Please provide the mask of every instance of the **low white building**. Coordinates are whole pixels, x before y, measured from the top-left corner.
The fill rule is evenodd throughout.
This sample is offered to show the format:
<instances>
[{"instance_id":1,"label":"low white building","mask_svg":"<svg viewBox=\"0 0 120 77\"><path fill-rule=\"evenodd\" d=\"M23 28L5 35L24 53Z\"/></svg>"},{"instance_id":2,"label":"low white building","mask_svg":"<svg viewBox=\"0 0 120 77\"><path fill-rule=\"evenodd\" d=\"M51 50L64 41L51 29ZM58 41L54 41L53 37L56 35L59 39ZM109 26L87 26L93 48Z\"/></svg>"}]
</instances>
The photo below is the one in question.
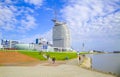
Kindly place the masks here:
<instances>
[{"instance_id":1,"label":"low white building","mask_svg":"<svg viewBox=\"0 0 120 77\"><path fill-rule=\"evenodd\" d=\"M1 42L2 47L5 48L14 48L15 45L18 44L18 41L10 40L2 39Z\"/></svg>"},{"instance_id":2,"label":"low white building","mask_svg":"<svg viewBox=\"0 0 120 77\"><path fill-rule=\"evenodd\" d=\"M0 49L4 48L3 47L3 45L0 45Z\"/></svg>"},{"instance_id":3,"label":"low white building","mask_svg":"<svg viewBox=\"0 0 120 77\"><path fill-rule=\"evenodd\" d=\"M48 45L43 45L35 44L31 43L33 44L29 43L31 44L16 44L15 47L16 49L21 50L31 50L44 51L53 51L53 48L52 47Z\"/></svg>"}]
</instances>

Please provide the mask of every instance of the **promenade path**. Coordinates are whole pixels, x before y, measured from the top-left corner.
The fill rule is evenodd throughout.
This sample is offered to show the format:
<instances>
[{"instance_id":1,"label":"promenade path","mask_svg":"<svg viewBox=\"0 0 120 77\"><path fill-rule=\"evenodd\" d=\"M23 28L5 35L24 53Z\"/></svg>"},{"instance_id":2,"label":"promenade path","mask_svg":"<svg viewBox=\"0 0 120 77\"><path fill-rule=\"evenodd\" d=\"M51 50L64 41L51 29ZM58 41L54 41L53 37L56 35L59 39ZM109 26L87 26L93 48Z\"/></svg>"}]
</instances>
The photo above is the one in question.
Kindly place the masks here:
<instances>
[{"instance_id":1,"label":"promenade path","mask_svg":"<svg viewBox=\"0 0 120 77\"><path fill-rule=\"evenodd\" d=\"M77 65L77 59L72 59L74 60L70 60L65 62L60 61L62 62L57 61L55 64L53 64L50 62L49 61L44 63L39 64L32 66L1 66L0 69L0 77L116 77L111 75L98 72L85 69L84 69Z\"/></svg>"}]
</instances>

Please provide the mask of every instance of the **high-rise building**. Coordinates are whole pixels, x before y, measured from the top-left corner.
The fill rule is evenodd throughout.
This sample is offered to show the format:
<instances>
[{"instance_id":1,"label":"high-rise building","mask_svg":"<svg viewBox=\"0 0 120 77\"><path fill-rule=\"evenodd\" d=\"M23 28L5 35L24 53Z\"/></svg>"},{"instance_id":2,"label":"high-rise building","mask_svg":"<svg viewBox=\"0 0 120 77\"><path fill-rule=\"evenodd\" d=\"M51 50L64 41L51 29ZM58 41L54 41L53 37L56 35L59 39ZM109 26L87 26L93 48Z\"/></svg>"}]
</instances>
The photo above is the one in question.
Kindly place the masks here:
<instances>
[{"instance_id":1,"label":"high-rise building","mask_svg":"<svg viewBox=\"0 0 120 77\"><path fill-rule=\"evenodd\" d=\"M58 20L53 20L54 24L53 31L53 46L55 50L60 50L64 51L72 49L70 47L70 34L67 26L66 23L57 21Z\"/></svg>"}]
</instances>

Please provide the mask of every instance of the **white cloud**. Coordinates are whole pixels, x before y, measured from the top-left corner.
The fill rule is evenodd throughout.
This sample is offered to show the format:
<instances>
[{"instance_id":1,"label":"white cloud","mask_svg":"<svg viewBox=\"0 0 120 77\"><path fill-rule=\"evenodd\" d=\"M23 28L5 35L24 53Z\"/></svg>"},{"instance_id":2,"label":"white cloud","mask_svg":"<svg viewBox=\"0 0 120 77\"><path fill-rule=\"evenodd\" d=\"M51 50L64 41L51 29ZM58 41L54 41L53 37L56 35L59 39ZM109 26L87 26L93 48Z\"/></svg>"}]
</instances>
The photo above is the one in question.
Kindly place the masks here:
<instances>
[{"instance_id":1,"label":"white cloud","mask_svg":"<svg viewBox=\"0 0 120 77\"><path fill-rule=\"evenodd\" d=\"M50 31L46 32L40 36L42 37L48 40L48 41L52 41L52 30L48 30Z\"/></svg>"},{"instance_id":2,"label":"white cloud","mask_svg":"<svg viewBox=\"0 0 120 77\"><path fill-rule=\"evenodd\" d=\"M6 3L11 3L13 1L9 0L5 0Z\"/></svg>"},{"instance_id":3,"label":"white cloud","mask_svg":"<svg viewBox=\"0 0 120 77\"><path fill-rule=\"evenodd\" d=\"M120 44L119 42L120 36L120 9L119 0L67 0L67 3L65 7L61 10L63 18L65 19L67 23L69 28L70 28L72 40L72 47L73 45L76 49L80 47L79 45L80 45L84 42L89 46L87 47L93 49L95 48L108 50L116 48L115 46ZM113 48L108 48L111 47ZM114 43L113 41L114 39ZM118 40L118 44L117 42ZM119 49L118 47L117 49Z\"/></svg>"},{"instance_id":4,"label":"white cloud","mask_svg":"<svg viewBox=\"0 0 120 77\"><path fill-rule=\"evenodd\" d=\"M0 1L0 30L1 34L0 32L0 38L2 33L5 34L9 34L9 32L12 32L13 34L11 34L11 37L9 37L9 39L12 38L13 40L14 38L17 39L19 38L15 38L17 37L12 35L16 34L14 35L16 35L17 32L19 34L28 33L26 32L34 29L37 27L36 19L33 15L35 12L36 11L32 8L24 6L18 6L14 5L20 3L18 2L20 1L7 0L3 1ZM42 5L42 1L44 0L26 0L28 4L29 3L35 5L34 7L40 7ZM22 34L21 36L22 42L23 41L26 42L30 42L30 40L32 41L36 39L34 38L36 38L41 34L36 34L35 37L26 38L28 37L29 37L29 35L25 37L26 36L22 37ZM7 36L9 35L3 35L4 38L8 38L8 37ZM22 38L24 38L26 39L23 39Z\"/></svg>"},{"instance_id":5,"label":"white cloud","mask_svg":"<svg viewBox=\"0 0 120 77\"><path fill-rule=\"evenodd\" d=\"M36 36L32 37L24 37L23 39L19 39L19 42L24 43L34 43L36 38Z\"/></svg>"},{"instance_id":6,"label":"white cloud","mask_svg":"<svg viewBox=\"0 0 120 77\"><path fill-rule=\"evenodd\" d=\"M91 39L102 38L104 36L106 38L110 38L119 37L116 34L116 33L120 35L119 33L120 33L119 29L120 27L119 23L120 23L119 19L120 15L120 12L115 12L118 8L119 10L120 5L119 5L115 2L119 2L119 0L106 0L108 1L101 0L97 1L99 0L72 0L68 1L67 7L66 5L61 11L65 20L66 20L70 29L72 34L72 38L75 40L86 39L86 38ZM108 37L111 36L113 37Z\"/></svg>"},{"instance_id":7,"label":"white cloud","mask_svg":"<svg viewBox=\"0 0 120 77\"><path fill-rule=\"evenodd\" d=\"M0 25L1 29L10 30L12 30L14 28L14 24L16 21L14 13L11 9L11 7L9 8L5 6L1 7L3 6L0 6ZM14 22L14 23L13 24L13 22Z\"/></svg>"},{"instance_id":8,"label":"white cloud","mask_svg":"<svg viewBox=\"0 0 120 77\"><path fill-rule=\"evenodd\" d=\"M37 26L35 18L32 16L28 15L27 14L26 19L21 20L21 26L19 28L20 31L24 32L25 30L29 30L33 29Z\"/></svg>"},{"instance_id":9,"label":"white cloud","mask_svg":"<svg viewBox=\"0 0 120 77\"><path fill-rule=\"evenodd\" d=\"M15 30L14 31L14 32L17 31L17 32L21 31L24 32L34 29L36 26L37 25L35 17L30 14L34 13L34 10L28 7L22 6L21 7L15 6L13 1L11 0L5 0L4 2L0 2L0 30L11 31ZM43 1L41 0L40 0L41 2ZM15 2L17 3L16 0Z\"/></svg>"},{"instance_id":10,"label":"white cloud","mask_svg":"<svg viewBox=\"0 0 120 77\"><path fill-rule=\"evenodd\" d=\"M32 4L36 6L41 6L43 2L43 0L23 0L27 3L28 3Z\"/></svg>"},{"instance_id":11,"label":"white cloud","mask_svg":"<svg viewBox=\"0 0 120 77\"><path fill-rule=\"evenodd\" d=\"M0 39L2 39L2 32L0 30Z\"/></svg>"},{"instance_id":12,"label":"white cloud","mask_svg":"<svg viewBox=\"0 0 120 77\"><path fill-rule=\"evenodd\" d=\"M52 42L52 30L49 30L49 31L42 34L35 34L34 36L30 37L25 37L25 35L23 39L20 39L21 42L28 43L33 43L31 42L35 43L35 39L38 38L43 38L50 42Z\"/></svg>"},{"instance_id":13,"label":"white cloud","mask_svg":"<svg viewBox=\"0 0 120 77\"><path fill-rule=\"evenodd\" d=\"M13 4L19 2L18 0L4 0L2 1L8 4Z\"/></svg>"}]
</instances>

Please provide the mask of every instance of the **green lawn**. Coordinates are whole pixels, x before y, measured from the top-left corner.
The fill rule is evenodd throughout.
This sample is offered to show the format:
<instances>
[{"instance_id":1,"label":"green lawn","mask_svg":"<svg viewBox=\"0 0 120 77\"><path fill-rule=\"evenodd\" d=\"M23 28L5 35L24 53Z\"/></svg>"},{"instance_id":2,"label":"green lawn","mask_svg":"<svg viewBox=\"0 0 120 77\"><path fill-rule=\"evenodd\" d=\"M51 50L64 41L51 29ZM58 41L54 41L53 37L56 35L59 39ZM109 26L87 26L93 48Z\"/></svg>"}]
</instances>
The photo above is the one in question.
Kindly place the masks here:
<instances>
[{"instance_id":1,"label":"green lawn","mask_svg":"<svg viewBox=\"0 0 120 77\"><path fill-rule=\"evenodd\" d=\"M49 57L51 58L55 57L57 61L58 60L66 60L66 57L69 59L77 58L77 53L75 52L42 52L40 55L40 52L32 50L15 50L23 54L30 56L34 58L36 58L40 60L46 60L43 56L43 54L51 56ZM87 54L87 52L80 52L80 54ZM8 49L8 51L9 51L9 50Z\"/></svg>"},{"instance_id":2,"label":"green lawn","mask_svg":"<svg viewBox=\"0 0 120 77\"><path fill-rule=\"evenodd\" d=\"M42 56L43 55L38 53L40 52L35 52L27 51L19 51L20 53L30 56L34 58L36 58L40 60L47 60Z\"/></svg>"},{"instance_id":3,"label":"green lawn","mask_svg":"<svg viewBox=\"0 0 120 77\"><path fill-rule=\"evenodd\" d=\"M77 57L77 54L74 52L45 52L46 55L50 55L50 58L55 57L57 61L58 60L66 60L66 56L68 59L72 59Z\"/></svg>"},{"instance_id":4,"label":"green lawn","mask_svg":"<svg viewBox=\"0 0 120 77\"><path fill-rule=\"evenodd\" d=\"M46 60L43 56L43 54L51 56L49 57L51 58L55 57L57 61L58 60L66 60L66 56L68 59L72 59L77 57L77 54L74 52L42 52L40 55L39 52L28 50L19 50L21 51L17 51L23 54L25 54L34 58L36 58L40 60Z\"/></svg>"}]
</instances>

